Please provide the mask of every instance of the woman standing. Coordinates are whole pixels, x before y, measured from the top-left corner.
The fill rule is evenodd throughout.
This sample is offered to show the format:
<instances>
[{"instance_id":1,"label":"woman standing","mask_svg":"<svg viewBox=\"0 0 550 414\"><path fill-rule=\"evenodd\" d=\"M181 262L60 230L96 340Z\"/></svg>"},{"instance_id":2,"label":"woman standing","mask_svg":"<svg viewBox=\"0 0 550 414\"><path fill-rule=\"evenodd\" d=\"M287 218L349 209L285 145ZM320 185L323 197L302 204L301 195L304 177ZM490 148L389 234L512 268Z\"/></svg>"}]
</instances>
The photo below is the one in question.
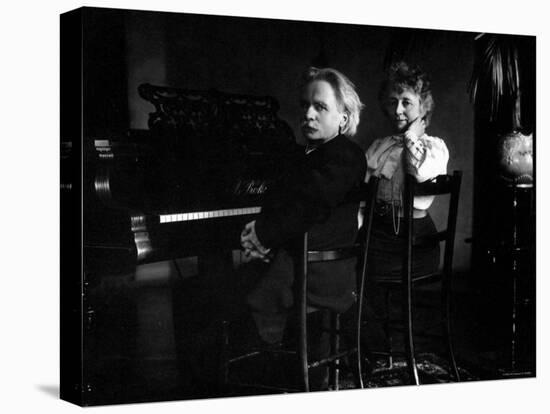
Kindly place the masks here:
<instances>
[{"instance_id":1,"label":"woman standing","mask_svg":"<svg viewBox=\"0 0 550 414\"><path fill-rule=\"evenodd\" d=\"M402 61L391 66L379 92L379 101L382 110L393 130L392 134L374 141L366 151L367 165L366 182L372 175L380 178L369 253L369 279L377 280L400 279L402 266L402 248L405 235L401 223L403 216L403 190L405 173L412 174L420 183L429 180L440 174L445 174L449 157L448 149L442 139L428 135L425 130L429 125L434 106L434 102L427 74L417 67L412 67ZM413 212L415 235L427 234L435 232L435 225L427 210L433 202L433 197L415 197ZM438 269L440 257L439 243L432 246L414 250L413 275L433 272Z\"/></svg>"}]
</instances>

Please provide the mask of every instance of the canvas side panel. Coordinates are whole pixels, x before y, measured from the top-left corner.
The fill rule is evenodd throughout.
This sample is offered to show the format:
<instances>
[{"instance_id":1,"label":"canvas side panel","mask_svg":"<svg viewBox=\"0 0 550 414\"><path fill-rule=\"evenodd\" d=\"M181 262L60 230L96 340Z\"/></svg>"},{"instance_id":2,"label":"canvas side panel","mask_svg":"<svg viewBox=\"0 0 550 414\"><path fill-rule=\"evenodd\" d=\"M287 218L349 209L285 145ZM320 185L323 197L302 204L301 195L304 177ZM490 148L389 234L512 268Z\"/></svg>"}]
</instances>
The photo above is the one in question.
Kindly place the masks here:
<instances>
[{"instance_id":1,"label":"canvas side panel","mask_svg":"<svg viewBox=\"0 0 550 414\"><path fill-rule=\"evenodd\" d=\"M83 289L82 256L82 9L78 9L60 15L60 129L61 153L60 248L60 395L62 399L81 406L86 405L83 372L83 310L82 297Z\"/></svg>"}]
</instances>

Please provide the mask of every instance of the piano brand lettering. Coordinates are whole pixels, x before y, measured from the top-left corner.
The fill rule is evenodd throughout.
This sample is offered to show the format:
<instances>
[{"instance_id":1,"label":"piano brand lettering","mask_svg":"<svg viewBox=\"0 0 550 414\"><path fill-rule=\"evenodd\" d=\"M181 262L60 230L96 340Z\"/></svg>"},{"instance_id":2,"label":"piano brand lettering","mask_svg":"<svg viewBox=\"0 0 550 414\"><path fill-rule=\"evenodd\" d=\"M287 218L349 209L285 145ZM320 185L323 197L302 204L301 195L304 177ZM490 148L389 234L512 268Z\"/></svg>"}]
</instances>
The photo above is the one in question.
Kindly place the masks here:
<instances>
[{"instance_id":1,"label":"piano brand lettering","mask_svg":"<svg viewBox=\"0 0 550 414\"><path fill-rule=\"evenodd\" d=\"M234 194L239 195L243 194L254 195L259 195L264 194L267 189L265 182L258 180L245 181L239 180L235 187Z\"/></svg>"}]
</instances>

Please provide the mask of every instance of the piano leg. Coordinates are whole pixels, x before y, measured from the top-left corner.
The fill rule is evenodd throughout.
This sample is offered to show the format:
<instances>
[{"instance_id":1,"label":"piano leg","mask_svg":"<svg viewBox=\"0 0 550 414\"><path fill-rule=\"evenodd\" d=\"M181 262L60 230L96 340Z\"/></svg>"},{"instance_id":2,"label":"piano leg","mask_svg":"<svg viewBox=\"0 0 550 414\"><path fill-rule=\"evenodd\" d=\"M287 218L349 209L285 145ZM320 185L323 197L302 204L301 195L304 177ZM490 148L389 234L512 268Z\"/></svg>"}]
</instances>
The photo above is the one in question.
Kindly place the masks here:
<instances>
[{"instance_id":1,"label":"piano leg","mask_svg":"<svg viewBox=\"0 0 550 414\"><path fill-rule=\"evenodd\" d=\"M172 292L174 331L179 373L184 394L194 398L219 396L218 383L219 363L220 359L218 354L221 348L222 335L221 322L227 288L230 284L233 271L233 262L231 252L218 250L204 254L198 257L198 275L185 275L174 282L174 288Z\"/></svg>"}]
</instances>

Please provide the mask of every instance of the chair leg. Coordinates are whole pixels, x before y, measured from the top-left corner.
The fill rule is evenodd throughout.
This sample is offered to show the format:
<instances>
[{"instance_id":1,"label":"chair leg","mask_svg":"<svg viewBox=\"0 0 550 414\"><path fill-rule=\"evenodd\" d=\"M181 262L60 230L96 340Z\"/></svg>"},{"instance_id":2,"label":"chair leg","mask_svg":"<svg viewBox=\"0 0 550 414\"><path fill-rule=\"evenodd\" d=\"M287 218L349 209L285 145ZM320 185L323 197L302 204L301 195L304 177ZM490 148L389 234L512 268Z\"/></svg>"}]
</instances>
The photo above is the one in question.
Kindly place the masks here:
<instances>
[{"instance_id":1,"label":"chair leg","mask_svg":"<svg viewBox=\"0 0 550 414\"><path fill-rule=\"evenodd\" d=\"M405 324L407 328L407 337L405 342L407 358L407 364L411 381L416 385L420 385L419 377L415 357L415 351L413 335L413 324L412 301L412 292L410 288L405 291L405 298L404 303L405 307L404 311L405 319Z\"/></svg>"},{"instance_id":2,"label":"chair leg","mask_svg":"<svg viewBox=\"0 0 550 414\"><path fill-rule=\"evenodd\" d=\"M383 328L387 342L388 356L388 369L392 369L393 365L393 339L390 327L391 311L391 291L386 289L385 294L385 305L386 314L384 319Z\"/></svg>"},{"instance_id":3,"label":"chair leg","mask_svg":"<svg viewBox=\"0 0 550 414\"><path fill-rule=\"evenodd\" d=\"M219 365L220 369L219 384L221 386L227 386L229 378L229 365L228 361L229 357L228 355L229 337L229 324L227 320L223 320L221 323L221 348Z\"/></svg>"},{"instance_id":4,"label":"chair leg","mask_svg":"<svg viewBox=\"0 0 550 414\"><path fill-rule=\"evenodd\" d=\"M363 323L362 312L363 314L364 296L364 290L362 285L361 287L357 306L356 317L356 330L355 334L356 338L356 356L354 370L355 380L357 388L364 389L362 359L361 332ZM368 366L368 360L367 363Z\"/></svg>"},{"instance_id":5,"label":"chair leg","mask_svg":"<svg viewBox=\"0 0 550 414\"><path fill-rule=\"evenodd\" d=\"M446 280L443 287L442 291L443 301L443 327L444 331L443 333L446 340L449 361L451 370L453 375L456 382L460 382L460 376L455 359L452 341L451 315L450 290L450 282Z\"/></svg>"},{"instance_id":6,"label":"chair leg","mask_svg":"<svg viewBox=\"0 0 550 414\"><path fill-rule=\"evenodd\" d=\"M308 361L307 336L307 315L306 308L304 305L300 311L298 347L298 352L300 368L302 379L302 387L305 392L310 392L309 381L309 365Z\"/></svg>"},{"instance_id":7,"label":"chair leg","mask_svg":"<svg viewBox=\"0 0 550 414\"><path fill-rule=\"evenodd\" d=\"M300 282L298 300L299 333L298 344L298 350L299 361L302 378L302 385L305 392L310 392L309 375L309 365L307 343L307 282L308 266L307 257L308 253L307 246L307 232L304 235L302 255L301 259L297 261L298 265L296 269L296 274L299 278Z\"/></svg>"},{"instance_id":8,"label":"chair leg","mask_svg":"<svg viewBox=\"0 0 550 414\"><path fill-rule=\"evenodd\" d=\"M331 355L339 354L340 349L340 314L335 312L330 312L330 331L331 345L330 343ZM340 360L336 359L330 364L329 377L329 382L331 390L339 390L339 368Z\"/></svg>"},{"instance_id":9,"label":"chair leg","mask_svg":"<svg viewBox=\"0 0 550 414\"><path fill-rule=\"evenodd\" d=\"M307 346L307 326L304 320L300 322L299 345L299 350L298 348L299 356L299 361L301 370L302 378L302 385L305 392L310 392L309 381L308 353Z\"/></svg>"}]
</instances>

